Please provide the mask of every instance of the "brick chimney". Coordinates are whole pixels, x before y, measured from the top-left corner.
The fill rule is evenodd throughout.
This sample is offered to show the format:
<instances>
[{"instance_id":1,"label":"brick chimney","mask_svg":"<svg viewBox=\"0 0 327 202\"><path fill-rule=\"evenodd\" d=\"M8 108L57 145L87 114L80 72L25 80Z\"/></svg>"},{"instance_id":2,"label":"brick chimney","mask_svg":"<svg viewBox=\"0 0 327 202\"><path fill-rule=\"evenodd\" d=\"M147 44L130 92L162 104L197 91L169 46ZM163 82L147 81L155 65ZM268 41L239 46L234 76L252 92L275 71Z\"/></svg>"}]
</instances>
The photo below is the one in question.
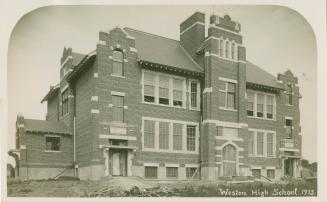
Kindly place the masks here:
<instances>
[{"instance_id":1,"label":"brick chimney","mask_svg":"<svg viewBox=\"0 0 327 202\"><path fill-rule=\"evenodd\" d=\"M180 42L184 49L194 58L195 58L195 53L197 49L202 43L204 41L205 35L205 13L196 12L188 18L183 22L180 25Z\"/></svg>"}]
</instances>

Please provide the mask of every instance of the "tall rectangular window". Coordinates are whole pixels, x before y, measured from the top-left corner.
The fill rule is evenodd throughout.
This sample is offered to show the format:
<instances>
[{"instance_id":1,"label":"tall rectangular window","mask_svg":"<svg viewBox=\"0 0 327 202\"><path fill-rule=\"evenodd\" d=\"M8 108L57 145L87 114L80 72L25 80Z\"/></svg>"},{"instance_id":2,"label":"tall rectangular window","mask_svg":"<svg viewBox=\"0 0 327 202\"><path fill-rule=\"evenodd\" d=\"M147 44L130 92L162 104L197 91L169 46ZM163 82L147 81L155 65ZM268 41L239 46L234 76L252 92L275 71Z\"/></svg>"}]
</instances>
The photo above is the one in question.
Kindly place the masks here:
<instances>
[{"instance_id":1,"label":"tall rectangular window","mask_svg":"<svg viewBox=\"0 0 327 202\"><path fill-rule=\"evenodd\" d=\"M267 156L270 157L274 156L274 134L272 133L268 133L266 134L267 138Z\"/></svg>"},{"instance_id":2,"label":"tall rectangular window","mask_svg":"<svg viewBox=\"0 0 327 202\"><path fill-rule=\"evenodd\" d=\"M292 121L293 123L292 119L285 119L286 124L285 122L286 128L286 134L288 138L292 138L292 128L293 124Z\"/></svg>"},{"instance_id":3,"label":"tall rectangular window","mask_svg":"<svg viewBox=\"0 0 327 202\"><path fill-rule=\"evenodd\" d=\"M224 108L231 109L236 109L235 94L236 91L235 86L236 86L235 83L220 81L219 88L219 106Z\"/></svg>"},{"instance_id":4,"label":"tall rectangular window","mask_svg":"<svg viewBox=\"0 0 327 202\"><path fill-rule=\"evenodd\" d=\"M61 95L62 101L62 116L68 113L68 89L67 89L63 91Z\"/></svg>"},{"instance_id":5,"label":"tall rectangular window","mask_svg":"<svg viewBox=\"0 0 327 202\"><path fill-rule=\"evenodd\" d=\"M168 150L169 148L169 123L165 122L159 122L159 149L163 149Z\"/></svg>"},{"instance_id":6,"label":"tall rectangular window","mask_svg":"<svg viewBox=\"0 0 327 202\"><path fill-rule=\"evenodd\" d=\"M155 75L145 72L144 75L144 101L147 102L154 103L155 101Z\"/></svg>"},{"instance_id":7,"label":"tall rectangular window","mask_svg":"<svg viewBox=\"0 0 327 202\"><path fill-rule=\"evenodd\" d=\"M264 133L262 132L257 132L257 155L264 155Z\"/></svg>"},{"instance_id":8,"label":"tall rectangular window","mask_svg":"<svg viewBox=\"0 0 327 202\"><path fill-rule=\"evenodd\" d=\"M273 169L267 169L267 177L270 179L275 179L275 170Z\"/></svg>"},{"instance_id":9,"label":"tall rectangular window","mask_svg":"<svg viewBox=\"0 0 327 202\"><path fill-rule=\"evenodd\" d=\"M144 148L155 148L155 121L145 120L144 121Z\"/></svg>"},{"instance_id":10,"label":"tall rectangular window","mask_svg":"<svg viewBox=\"0 0 327 202\"><path fill-rule=\"evenodd\" d=\"M60 151L60 137L48 136L46 136L46 149L44 150L49 151Z\"/></svg>"},{"instance_id":11,"label":"tall rectangular window","mask_svg":"<svg viewBox=\"0 0 327 202\"><path fill-rule=\"evenodd\" d=\"M264 109L264 95L260 94L257 94L257 117L263 117Z\"/></svg>"},{"instance_id":12,"label":"tall rectangular window","mask_svg":"<svg viewBox=\"0 0 327 202\"><path fill-rule=\"evenodd\" d=\"M193 108L197 108L198 104L197 97L198 97L197 92L198 94L197 90L198 86L197 87L198 83L194 81L191 81L191 107Z\"/></svg>"},{"instance_id":13,"label":"tall rectangular window","mask_svg":"<svg viewBox=\"0 0 327 202\"><path fill-rule=\"evenodd\" d=\"M273 103L274 97L269 95L267 95L266 100L266 116L268 119L272 119L274 118L273 115Z\"/></svg>"},{"instance_id":14,"label":"tall rectangular window","mask_svg":"<svg viewBox=\"0 0 327 202\"><path fill-rule=\"evenodd\" d=\"M121 51L115 50L113 52L113 75L119 76L123 76L123 53Z\"/></svg>"},{"instance_id":15,"label":"tall rectangular window","mask_svg":"<svg viewBox=\"0 0 327 202\"><path fill-rule=\"evenodd\" d=\"M226 41L225 44L225 57L228 58L231 56L229 54L230 50L230 46L229 41Z\"/></svg>"},{"instance_id":16,"label":"tall rectangular window","mask_svg":"<svg viewBox=\"0 0 327 202\"><path fill-rule=\"evenodd\" d=\"M113 121L120 122L124 122L124 97L122 96L112 95L113 115Z\"/></svg>"},{"instance_id":17,"label":"tall rectangular window","mask_svg":"<svg viewBox=\"0 0 327 202\"><path fill-rule=\"evenodd\" d=\"M237 58L235 56L235 44L233 43L231 43L231 59L235 60L233 59Z\"/></svg>"},{"instance_id":18,"label":"tall rectangular window","mask_svg":"<svg viewBox=\"0 0 327 202\"><path fill-rule=\"evenodd\" d=\"M196 127L194 126L192 126L188 125L187 128L187 143L186 141L187 145L186 144L187 148L187 151L195 151L195 143L196 139L195 141L196 133L195 135L196 131L195 132Z\"/></svg>"},{"instance_id":19,"label":"tall rectangular window","mask_svg":"<svg viewBox=\"0 0 327 202\"><path fill-rule=\"evenodd\" d=\"M173 125L173 150L182 150L183 148L182 142L183 138L183 124L175 123Z\"/></svg>"},{"instance_id":20,"label":"tall rectangular window","mask_svg":"<svg viewBox=\"0 0 327 202\"><path fill-rule=\"evenodd\" d=\"M183 106L183 81L182 79L178 79L174 78L173 81L173 105L176 106Z\"/></svg>"},{"instance_id":21,"label":"tall rectangular window","mask_svg":"<svg viewBox=\"0 0 327 202\"><path fill-rule=\"evenodd\" d=\"M247 95L247 115L250 116L254 116L254 93L248 92Z\"/></svg>"},{"instance_id":22,"label":"tall rectangular window","mask_svg":"<svg viewBox=\"0 0 327 202\"><path fill-rule=\"evenodd\" d=\"M219 40L219 54L222 58L223 56L223 40Z\"/></svg>"},{"instance_id":23,"label":"tall rectangular window","mask_svg":"<svg viewBox=\"0 0 327 202\"><path fill-rule=\"evenodd\" d=\"M248 147L249 155L253 155L254 153L254 131L249 131L248 143Z\"/></svg>"},{"instance_id":24,"label":"tall rectangular window","mask_svg":"<svg viewBox=\"0 0 327 202\"><path fill-rule=\"evenodd\" d=\"M169 78L164 76L161 76L160 74L159 81L159 104L169 105Z\"/></svg>"},{"instance_id":25,"label":"tall rectangular window","mask_svg":"<svg viewBox=\"0 0 327 202\"><path fill-rule=\"evenodd\" d=\"M293 103L292 96L293 98L293 90L291 85L289 83L286 88L287 102L287 104L292 105Z\"/></svg>"}]
</instances>

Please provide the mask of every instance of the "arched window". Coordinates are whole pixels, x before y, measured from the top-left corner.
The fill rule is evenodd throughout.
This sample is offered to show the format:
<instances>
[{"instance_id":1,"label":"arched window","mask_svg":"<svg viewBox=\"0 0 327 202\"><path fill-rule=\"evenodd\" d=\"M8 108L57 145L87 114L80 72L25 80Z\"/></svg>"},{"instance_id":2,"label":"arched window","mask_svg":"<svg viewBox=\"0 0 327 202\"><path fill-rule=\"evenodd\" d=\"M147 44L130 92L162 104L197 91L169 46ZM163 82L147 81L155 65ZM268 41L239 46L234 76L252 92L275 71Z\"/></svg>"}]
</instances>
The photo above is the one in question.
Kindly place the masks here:
<instances>
[{"instance_id":1,"label":"arched window","mask_svg":"<svg viewBox=\"0 0 327 202\"><path fill-rule=\"evenodd\" d=\"M123 76L124 73L123 68L123 54L122 52L118 50L114 50L113 53L113 70L112 74L116 76Z\"/></svg>"}]
</instances>

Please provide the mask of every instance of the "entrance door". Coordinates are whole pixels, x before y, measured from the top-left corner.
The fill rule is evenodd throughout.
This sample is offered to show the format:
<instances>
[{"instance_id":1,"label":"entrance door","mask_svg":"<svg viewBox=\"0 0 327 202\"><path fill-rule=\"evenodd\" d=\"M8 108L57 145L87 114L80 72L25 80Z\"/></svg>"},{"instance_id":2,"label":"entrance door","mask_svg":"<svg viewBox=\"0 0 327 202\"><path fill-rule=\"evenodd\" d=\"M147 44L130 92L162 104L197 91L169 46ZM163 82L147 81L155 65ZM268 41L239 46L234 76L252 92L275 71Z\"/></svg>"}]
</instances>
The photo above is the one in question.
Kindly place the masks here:
<instances>
[{"instance_id":1,"label":"entrance door","mask_svg":"<svg viewBox=\"0 0 327 202\"><path fill-rule=\"evenodd\" d=\"M230 145L226 145L223 149L223 172L224 176L236 176L237 174L236 168L237 164L237 150L234 146L229 144Z\"/></svg>"},{"instance_id":2,"label":"entrance door","mask_svg":"<svg viewBox=\"0 0 327 202\"><path fill-rule=\"evenodd\" d=\"M293 177L293 166L294 160L289 158L284 161L285 176Z\"/></svg>"},{"instance_id":3,"label":"entrance door","mask_svg":"<svg viewBox=\"0 0 327 202\"><path fill-rule=\"evenodd\" d=\"M112 166L111 173L113 176L126 176L127 172L126 173L127 156L127 152L124 150L112 150L111 153L111 162Z\"/></svg>"}]
</instances>

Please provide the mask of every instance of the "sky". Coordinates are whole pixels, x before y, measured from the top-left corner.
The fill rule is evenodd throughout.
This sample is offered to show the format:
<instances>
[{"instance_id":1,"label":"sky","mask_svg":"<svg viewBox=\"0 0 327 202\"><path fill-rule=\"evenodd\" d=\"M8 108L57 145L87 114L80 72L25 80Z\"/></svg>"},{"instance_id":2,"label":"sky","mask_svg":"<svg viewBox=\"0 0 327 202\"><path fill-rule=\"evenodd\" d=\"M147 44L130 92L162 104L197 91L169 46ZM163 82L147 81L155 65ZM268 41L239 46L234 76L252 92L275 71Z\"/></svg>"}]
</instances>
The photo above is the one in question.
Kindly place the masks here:
<instances>
[{"instance_id":1,"label":"sky","mask_svg":"<svg viewBox=\"0 0 327 202\"><path fill-rule=\"evenodd\" d=\"M20 19L12 32L8 52L8 124L9 136L8 149L14 148L15 134L15 124L17 113L21 112L26 118L39 119L45 119L46 111L46 103L39 103L49 90L49 86L57 84L59 80L60 60L64 47L72 47L74 52L89 53L96 48L99 30L109 30L117 26L124 27L129 27L170 38L179 40L179 24L196 11L205 12L207 24L210 14L224 15L229 14L232 19L241 23L243 39L247 54L247 59L272 74L276 75L290 69L299 80L300 92L302 96L300 103L303 150L302 157L312 162L317 160L316 104L317 100L316 81L317 64L316 59L316 43L314 34L310 26L304 18L294 10L278 6L238 6L204 5L184 6L54 6L40 8L29 13ZM8 161L14 162L9 156Z\"/></svg>"}]
</instances>

